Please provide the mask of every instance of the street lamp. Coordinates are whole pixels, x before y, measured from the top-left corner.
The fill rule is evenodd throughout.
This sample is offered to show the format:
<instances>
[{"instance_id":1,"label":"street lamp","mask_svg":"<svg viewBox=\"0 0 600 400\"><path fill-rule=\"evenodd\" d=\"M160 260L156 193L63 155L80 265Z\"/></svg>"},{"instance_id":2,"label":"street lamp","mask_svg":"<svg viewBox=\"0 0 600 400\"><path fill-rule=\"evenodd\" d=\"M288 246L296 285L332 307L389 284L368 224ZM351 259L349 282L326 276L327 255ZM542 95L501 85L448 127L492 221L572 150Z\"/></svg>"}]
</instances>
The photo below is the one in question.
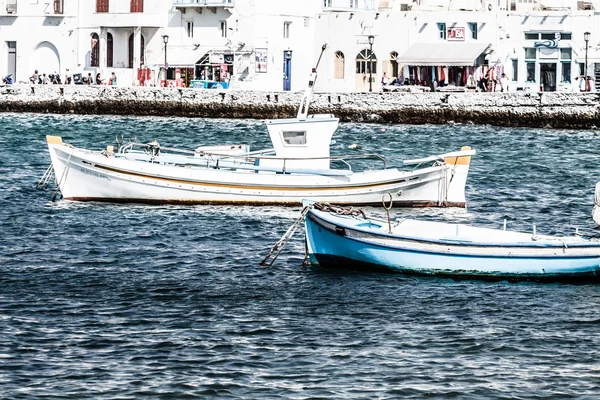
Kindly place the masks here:
<instances>
[{"instance_id":1,"label":"street lamp","mask_svg":"<svg viewBox=\"0 0 600 400\"><path fill-rule=\"evenodd\" d=\"M372 36L368 36L368 42L370 46L369 61L369 92L372 92L372 56L373 54L372 49L374 41L374 36L370 35Z\"/></svg>"},{"instance_id":2,"label":"street lamp","mask_svg":"<svg viewBox=\"0 0 600 400\"><path fill-rule=\"evenodd\" d=\"M587 72L588 66L588 43L590 39L590 32L587 32L587 30L584 34L584 40L586 44L585 51L585 59L584 74L584 78L587 82L587 78L588 74Z\"/></svg>"},{"instance_id":3,"label":"street lamp","mask_svg":"<svg viewBox=\"0 0 600 400\"><path fill-rule=\"evenodd\" d=\"M164 79L166 82L167 76L167 47L169 36L165 34L162 37L165 47L164 48Z\"/></svg>"}]
</instances>

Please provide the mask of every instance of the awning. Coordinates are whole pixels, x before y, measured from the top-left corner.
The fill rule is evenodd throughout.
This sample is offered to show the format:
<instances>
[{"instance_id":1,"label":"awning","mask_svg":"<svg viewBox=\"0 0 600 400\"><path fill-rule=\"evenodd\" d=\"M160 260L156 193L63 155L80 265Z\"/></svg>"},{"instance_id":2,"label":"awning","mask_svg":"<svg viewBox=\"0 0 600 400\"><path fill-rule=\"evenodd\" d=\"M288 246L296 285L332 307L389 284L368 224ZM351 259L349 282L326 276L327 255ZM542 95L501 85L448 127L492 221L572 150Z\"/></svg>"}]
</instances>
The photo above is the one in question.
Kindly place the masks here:
<instances>
[{"instance_id":1,"label":"awning","mask_svg":"<svg viewBox=\"0 0 600 400\"><path fill-rule=\"evenodd\" d=\"M183 46L168 46L167 51L167 63L169 67L192 67L196 65L202 57L206 54L207 50L205 47ZM161 65L161 62L156 63Z\"/></svg>"},{"instance_id":2,"label":"awning","mask_svg":"<svg viewBox=\"0 0 600 400\"><path fill-rule=\"evenodd\" d=\"M476 59L490 47L491 43L473 42L443 42L435 43L415 43L400 57L396 61L407 65L424 66L474 66Z\"/></svg>"}]
</instances>

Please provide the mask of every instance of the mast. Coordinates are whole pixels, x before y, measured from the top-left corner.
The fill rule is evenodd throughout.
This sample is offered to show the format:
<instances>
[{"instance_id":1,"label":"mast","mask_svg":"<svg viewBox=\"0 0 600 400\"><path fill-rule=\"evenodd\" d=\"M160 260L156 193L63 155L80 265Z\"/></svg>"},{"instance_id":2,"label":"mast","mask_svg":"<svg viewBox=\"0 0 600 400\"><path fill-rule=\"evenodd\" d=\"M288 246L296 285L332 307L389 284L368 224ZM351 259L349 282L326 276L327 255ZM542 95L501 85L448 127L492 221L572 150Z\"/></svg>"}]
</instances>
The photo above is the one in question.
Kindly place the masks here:
<instances>
[{"instance_id":1,"label":"mast","mask_svg":"<svg viewBox=\"0 0 600 400\"><path fill-rule=\"evenodd\" d=\"M321 52L318 59L315 67L313 68L309 77L308 87L306 89L301 100L300 105L298 111L297 118L306 118L308 113L308 109L312 98L314 87L317 77L317 69L323 54L327 46L326 43L322 45Z\"/></svg>"}]
</instances>

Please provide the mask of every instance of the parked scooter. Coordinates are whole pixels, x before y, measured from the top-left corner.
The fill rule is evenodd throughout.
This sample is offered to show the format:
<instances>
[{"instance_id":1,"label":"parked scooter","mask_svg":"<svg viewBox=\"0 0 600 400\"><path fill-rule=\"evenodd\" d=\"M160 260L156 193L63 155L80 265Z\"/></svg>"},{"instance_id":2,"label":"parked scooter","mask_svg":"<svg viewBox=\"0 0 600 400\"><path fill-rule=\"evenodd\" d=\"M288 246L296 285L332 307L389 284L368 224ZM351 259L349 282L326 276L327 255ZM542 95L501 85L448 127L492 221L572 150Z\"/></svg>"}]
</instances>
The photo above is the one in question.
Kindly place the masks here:
<instances>
[{"instance_id":1,"label":"parked scooter","mask_svg":"<svg viewBox=\"0 0 600 400\"><path fill-rule=\"evenodd\" d=\"M13 84L12 74L11 74L7 75L7 76L3 78L3 84Z\"/></svg>"}]
</instances>

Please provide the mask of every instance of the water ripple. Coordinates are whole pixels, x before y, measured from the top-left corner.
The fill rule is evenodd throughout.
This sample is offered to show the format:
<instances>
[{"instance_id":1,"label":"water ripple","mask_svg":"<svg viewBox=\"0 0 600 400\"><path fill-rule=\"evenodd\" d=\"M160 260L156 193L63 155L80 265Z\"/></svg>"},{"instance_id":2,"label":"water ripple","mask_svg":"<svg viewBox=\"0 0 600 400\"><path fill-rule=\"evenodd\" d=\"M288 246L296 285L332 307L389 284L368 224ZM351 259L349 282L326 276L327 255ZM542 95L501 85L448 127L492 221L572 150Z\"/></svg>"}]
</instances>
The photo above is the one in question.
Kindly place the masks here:
<instances>
[{"instance_id":1,"label":"water ripple","mask_svg":"<svg viewBox=\"0 0 600 400\"><path fill-rule=\"evenodd\" d=\"M0 225L0 376L1 398L251 398L321 399L340 398L596 398L600 393L600 365L597 354L600 319L600 290L599 286L467 281L334 271L301 267L304 249L301 234L292 240L273 268L258 267L259 261L299 214L299 208L255 207L161 206L51 202L52 193L32 190L49 163L44 135L57 131L69 142L81 147L102 148L112 143L117 133L146 142L156 138L164 145L191 148L201 144L250 143L257 148L270 145L262 122L199 119L1 114L3 160L0 166ZM467 187L469 209L394 210L394 215L501 226L506 218L509 228L553 234L594 233L590 215L599 162L597 131L518 129L466 125L418 126L343 124L337 133L333 154L344 154L356 142L364 153L384 153L392 166L403 160L454 150L465 144L477 149ZM369 208L368 213L383 215L381 209Z\"/></svg>"}]
</instances>

